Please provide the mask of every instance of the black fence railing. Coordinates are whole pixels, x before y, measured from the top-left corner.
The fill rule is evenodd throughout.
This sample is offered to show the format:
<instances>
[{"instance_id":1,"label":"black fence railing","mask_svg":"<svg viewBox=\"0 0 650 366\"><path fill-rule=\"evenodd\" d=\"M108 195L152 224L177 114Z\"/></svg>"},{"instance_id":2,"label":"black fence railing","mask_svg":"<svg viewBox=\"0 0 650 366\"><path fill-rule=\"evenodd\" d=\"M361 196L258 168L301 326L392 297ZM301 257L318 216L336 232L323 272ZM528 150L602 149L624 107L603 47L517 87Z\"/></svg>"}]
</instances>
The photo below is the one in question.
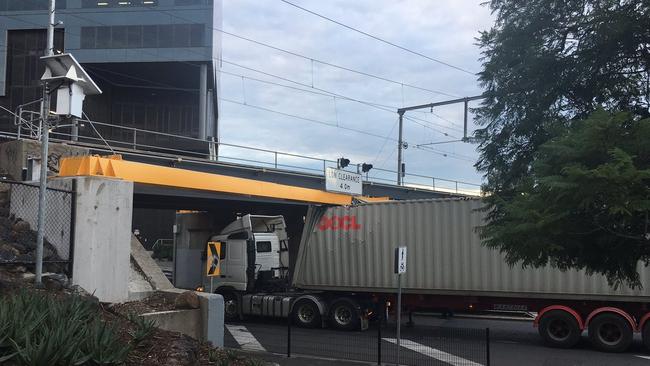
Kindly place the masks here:
<instances>
[{"instance_id":1,"label":"black fence railing","mask_svg":"<svg viewBox=\"0 0 650 366\"><path fill-rule=\"evenodd\" d=\"M378 320L371 321L366 331L341 331L330 329L308 329L295 326L289 318L285 332L275 321L268 324L227 325L228 335L225 339L225 346L229 348L239 348L250 351L265 352L284 355L288 357L310 357L336 360L357 361L380 365L398 363L398 350L395 326ZM490 336L488 328L470 328L428 327L409 329L403 328L399 348L399 365L423 365L490 366Z\"/></svg>"},{"instance_id":2,"label":"black fence railing","mask_svg":"<svg viewBox=\"0 0 650 366\"><path fill-rule=\"evenodd\" d=\"M4 180L0 180L0 242L2 246L0 253L0 265L24 266L30 269L35 264L38 223L39 197L39 186L27 183ZM74 193L70 190L47 187L45 198L46 202L44 233L44 246L43 255L44 271L65 272L71 275L71 269L73 253L74 221Z\"/></svg>"}]
</instances>

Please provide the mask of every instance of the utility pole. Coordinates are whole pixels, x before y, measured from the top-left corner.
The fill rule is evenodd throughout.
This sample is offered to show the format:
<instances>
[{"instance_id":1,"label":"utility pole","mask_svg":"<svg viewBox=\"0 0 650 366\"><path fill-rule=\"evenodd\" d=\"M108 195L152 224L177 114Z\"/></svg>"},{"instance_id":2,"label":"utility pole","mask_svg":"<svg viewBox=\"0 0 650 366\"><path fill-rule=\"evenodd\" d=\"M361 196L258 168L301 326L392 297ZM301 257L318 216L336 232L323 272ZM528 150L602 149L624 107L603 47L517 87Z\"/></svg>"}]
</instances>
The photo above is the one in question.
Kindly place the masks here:
<instances>
[{"instance_id":1,"label":"utility pole","mask_svg":"<svg viewBox=\"0 0 650 366\"><path fill-rule=\"evenodd\" d=\"M46 202L48 149L49 137L50 92L48 83L44 81L43 88L43 98L41 112L41 156L39 196L38 224L35 266L35 285L41 286L42 282L43 248ZM54 37L55 15L55 0L49 0L49 14L47 32L47 43L45 53L49 56L54 55Z\"/></svg>"},{"instance_id":2,"label":"utility pole","mask_svg":"<svg viewBox=\"0 0 650 366\"><path fill-rule=\"evenodd\" d=\"M434 107L454 104L459 103L464 103L464 135L462 141L467 141L467 130L468 108L468 102L476 100L483 99L483 96L474 96L468 97L426 104L400 108L397 111L399 118L399 127L398 150L397 184L400 185L403 183L403 175L404 175L402 151L404 147L403 138L403 117L406 112L419 109L433 109Z\"/></svg>"},{"instance_id":3,"label":"utility pole","mask_svg":"<svg viewBox=\"0 0 650 366\"><path fill-rule=\"evenodd\" d=\"M404 111L398 111L399 117L399 126L398 149L398 154L397 177L397 184L398 186L402 184L402 180L404 172L403 171L403 155L402 151L403 147L403 119Z\"/></svg>"}]
</instances>

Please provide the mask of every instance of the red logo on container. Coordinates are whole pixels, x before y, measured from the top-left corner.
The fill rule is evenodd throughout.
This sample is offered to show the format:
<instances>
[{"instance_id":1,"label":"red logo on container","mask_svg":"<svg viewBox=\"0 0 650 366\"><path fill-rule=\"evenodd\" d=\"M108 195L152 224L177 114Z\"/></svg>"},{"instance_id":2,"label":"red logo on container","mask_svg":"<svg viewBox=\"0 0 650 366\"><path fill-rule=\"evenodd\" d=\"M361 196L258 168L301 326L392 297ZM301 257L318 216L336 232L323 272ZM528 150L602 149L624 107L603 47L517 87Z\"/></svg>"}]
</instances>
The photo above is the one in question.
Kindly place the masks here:
<instances>
[{"instance_id":1,"label":"red logo on container","mask_svg":"<svg viewBox=\"0 0 650 366\"><path fill-rule=\"evenodd\" d=\"M356 216L338 216L334 215L330 217L324 216L319 223L318 228L320 231L333 230L359 230L362 226L356 222L357 219Z\"/></svg>"}]
</instances>

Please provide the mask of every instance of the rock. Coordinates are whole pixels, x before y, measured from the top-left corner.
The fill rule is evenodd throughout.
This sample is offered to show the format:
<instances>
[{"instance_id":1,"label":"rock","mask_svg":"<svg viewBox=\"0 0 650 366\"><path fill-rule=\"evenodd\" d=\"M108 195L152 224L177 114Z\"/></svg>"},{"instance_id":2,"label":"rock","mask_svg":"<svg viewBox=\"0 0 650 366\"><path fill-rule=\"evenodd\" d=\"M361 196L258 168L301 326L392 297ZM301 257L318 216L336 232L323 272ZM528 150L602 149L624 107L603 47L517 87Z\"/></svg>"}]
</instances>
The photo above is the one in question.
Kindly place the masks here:
<instances>
[{"instance_id":1,"label":"rock","mask_svg":"<svg viewBox=\"0 0 650 366\"><path fill-rule=\"evenodd\" d=\"M21 254L19 250L13 246L14 245L8 244L0 243L0 250L13 253L14 257L15 257Z\"/></svg>"},{"instance_id":2,"label":"rock","mask_svg":"<svg viewBox=\"0 0 650 366\"><path fill-rule=\"evenodd\" d=\"M17 256L14 251L0 248L0 261L3 262L8 262L13 261L15 260Z\"/></svg>"},{"instance_id":3,"label":"rock","mask_svg":"<svg viewBox=\"0 0 650 366\"><path fill-rule=\"evenodd\" d=\"M44 277L43 279L42 277L42 282L46 289L54 291L60 291L64 289L65 288L64 284L57 280L52 278L53 277Z\"/></svg>"},{"instance_id":4,"label":"rock","mask_svg":"<svg viewBox=\"0 0 650 366\"><path fill-rule=\"evenodd\" d=\"M17 273L25 273L27 271L26 267L22 266L16 266L12 268L10 268L11 273L12 272Z\"/></svg>"},{"instance_id":5,"label":"rock","mask_svg":"<svg viewBox=\"0 0 650 366\"><path fill-rule=\"evenodd\" d=\"M28 250L24 245L17 243L13 242L15 243L11 243L8 245L12 247L15 249L20 253L18 254L23 254L28 252Z\"/></svg>"},{"instance_id":6,"label":"rock","mask_svg":"<svg viewBox=\"0 0 650 366\"><path fill-rule=\"evenodd\" d=\"M58 259L58 255L57 257L56 252L51 246L45 245L43 247L43 259L46 260L54 260Z\"/></svg>"},{"instance_id":7,"label":"rock","mask_svg":"<svg viewBox=\"0 0 650 366\"><path fill-rule=\"evenodd\" d=\"M33 252L29 252L27 253L21 254L16 257L16 261L27 262L33 262L35 259L35 253Z\"/></svg>"},{"instance_id":8,"label":"rock","mask_svg":"<svg viewBox=\"0 0 650 366\"><path fill-rule=\"evenodd\" d=\"M0 217L8 217L9 215L9 208L0 206Z\"/></svg>"},{"instance_id":9,"label":"rock","mask_svg":"<svg viewBox=\"0 0 650 366\"><path fill-rule=\"evenodd\" d=\"M174 302L175 309L198 309L200 306L199 298L197 294L193 291L185 291L177 296Z\"/></svg>"},{"instance_id":10,"label":"rock","mask_svg":"<svg viewBox=\"0 0 650 366\"><path fill-rule=\"evenodd\" d=\"M30 230L30 224L27 222L23 220L20 220L15 223L14 224L12 228L15 232L20 233L25 232Z\"/></svg>"}]
</instances>

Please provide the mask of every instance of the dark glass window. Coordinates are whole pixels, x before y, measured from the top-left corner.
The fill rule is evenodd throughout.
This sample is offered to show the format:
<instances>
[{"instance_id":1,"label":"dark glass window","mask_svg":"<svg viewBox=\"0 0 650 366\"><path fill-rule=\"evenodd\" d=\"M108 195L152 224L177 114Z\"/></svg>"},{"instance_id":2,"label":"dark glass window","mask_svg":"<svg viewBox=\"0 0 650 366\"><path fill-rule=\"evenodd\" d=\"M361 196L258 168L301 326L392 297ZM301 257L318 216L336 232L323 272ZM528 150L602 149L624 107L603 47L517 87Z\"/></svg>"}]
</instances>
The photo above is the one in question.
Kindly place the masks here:
<instances>
[{"instance_id":1,"label":"dark glass window","mask_svg":"<svg viewBox=\"0 0 650 366\"><path fill-rule=\"evenodd\" d=\"M201 47L205 45L205 26L201 24L176 24L174 25L117 26L85 27L81 27L81 48L88 49L94 48L101 49L143 48Z\"/></svg>"},{"instance_id":2,"label":"dark glass window","mask_svg":"<svg viewBox=\"0 0 650 366\"><path fill-rule=\"evenodd\" d=\"M173 25L158 25L158 40L157 45L161 48L166 48L173 47Z\"/></svg>"},{"instance_id":3,"label":"dark glass window","mask_svg":"<svg viewBox=\"0 0 650 366\"><path fill-rule=\"evenodd\" d=\"M142 46L142 26L136 25L138 26L128 26L127 34L128 38L128 48L141 48Z\"/></svg>"},{"instance_id":4,"label":"dark glass window","mask_svg":"<svg viewBox=\"0 0 650 366\"><path fill-rule=\"evenodd\" d=\"M143 41L143 47L148 48L153 48L157 47L158 29L157 25L146 25L142 27Z\"/></svg>"},{"instance_id":5,"label":"dark glass window","mask_svg":"<svg viewBox=\"0 0 650 366\"><path fill-rule=\"evenodd\" d=\"M112 31L112 37L111 48L127 48L127 27L123 26L115 26L111 27Z\"/></svg>"},{"instance_id":6,"label":"dark glass window","mask_svg":"<svg viewBox=\"0 0 650 366\"><path fill-rule=\"evenodd\" d=\"M190 27L190 46L193 47L200 47L204 45L205 43L204 37L205 35L205 25L201 24L191 24Z\"/></svg>"},{"instance_id":7,"label":"dark glass window","mask_svg":"<svg viewBox=\"0 0 650 366\"><path fill-rule=\"evenodd\" d=\"M271 242L269 241L261 241L256 243L257 247L257 252L260 253L267 252L271 252L272 250Z\"/></svg>"},{"instance_id":8,"label":"dark glass window","mask_svg":"<svg viewBox=\"0 0 650 366\"><path fill-rule=\"evenodd\" d=\"M190 24L177 24L173 26L174 32L173 47L188 47L190 44Z\"/></svg>"},{"instance_id":9,"label":"dark glass window","mask_svg":"<svg viewBox=\"0 0 650 366\"><path fill-rule=\"evenodd\" d=\"M82 27L81 30L81 48L87 49L91 48L95 48L96 31L97 27Z\"/></svg>"},{"instance_id":10,"label":"dark glass window","mask_svg":"<svg viewBox=\"0 0 650 366\"><path fill-rule=\"evenodd\" d=\"M105 26L101 26L103 27L97 27L96 32L96 48L104 49L109 48L111 48L111 27Z\"/></svg>"}]
</instances>

